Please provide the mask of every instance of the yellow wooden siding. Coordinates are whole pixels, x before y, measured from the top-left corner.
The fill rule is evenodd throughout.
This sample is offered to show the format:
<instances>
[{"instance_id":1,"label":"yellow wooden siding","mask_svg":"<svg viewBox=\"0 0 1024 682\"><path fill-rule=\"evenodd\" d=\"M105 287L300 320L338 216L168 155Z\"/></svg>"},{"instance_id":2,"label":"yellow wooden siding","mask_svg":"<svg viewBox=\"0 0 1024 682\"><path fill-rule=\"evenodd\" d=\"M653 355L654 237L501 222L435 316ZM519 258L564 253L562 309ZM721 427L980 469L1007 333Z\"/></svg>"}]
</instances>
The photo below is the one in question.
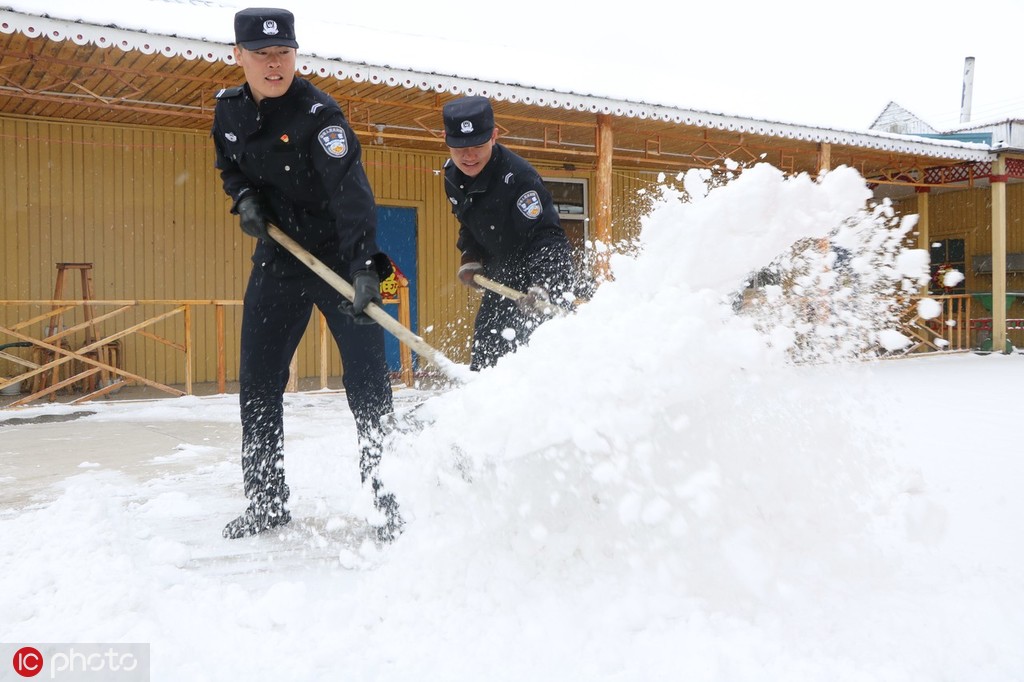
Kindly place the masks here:
<instances>
[{"instance_id":1,"label":"yellow wooden siding","mask_svg":"<svg viewBox=\"0 0 1024 682\"><path fill-rule=\"evenodd\" d=\"M53 294L57 262L91 262L96 299L240 299L248 273L252 240L241 234L230 215L213 164L208 135L190 131L173 131L0 118L0 138L4 181L0 196L5 206L0 233L5 243L0 291L1 299L49 299ZM184 382L183 355L151 340L132 335L124 340L123 367L164 383ZM194 311L195 381L215 380L215 330L212 306ZM150 305L101 324L101 331L114 332L167 309ZM150 331L179 344L184 342L184 324L180 316L155 325ZM238 311L229 309L226 316L229 352L237 347ZM69 271L64 296L75 299L82 294L78 273ZM41 309L0 309L5 325ZM229 378L237 374L237 349L228 360ZM114 309L103 306L96 315Z\"/></svg>"},{"instance_id":2,"label":"yellow wooden siding","mask_svg":"<svg viewBox=\"0 0 1024 682\"><path fill-rule=\"evenodd\" d=\"M971 266L973 257L992 254L991 237L992 211L988 187L958 191L934 193L929 197L929 236L931 241L950 239L964 239L966 260L965 287L968 292L991 290L992 279L990 274L975 274ZM1024 252L1024 214L1024 184L1016 183L1007 185L1007 253ZM1007 278L1007 291L1024 291L1024 273L1008 273ZM916 196L895 202L896 209L902 214L917 214ZM1018 302L1009 317L1024 317L1024 309Z\"/></svg>"}]
</instances>

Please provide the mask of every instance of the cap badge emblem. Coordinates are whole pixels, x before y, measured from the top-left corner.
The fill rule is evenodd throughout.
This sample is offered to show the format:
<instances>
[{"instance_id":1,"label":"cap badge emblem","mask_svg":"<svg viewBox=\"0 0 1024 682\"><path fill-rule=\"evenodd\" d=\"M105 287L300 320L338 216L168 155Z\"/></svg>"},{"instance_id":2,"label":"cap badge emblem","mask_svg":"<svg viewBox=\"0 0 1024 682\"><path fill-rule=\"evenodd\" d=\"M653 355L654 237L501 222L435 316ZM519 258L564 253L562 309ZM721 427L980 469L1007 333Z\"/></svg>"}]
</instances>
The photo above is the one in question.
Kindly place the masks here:
<instances>
[{"instance_id":1,"label":"cap badge emblem","mask_svg":"<svg viewBox=\"0 0 1024 682\"><path fill-rule=\"evenodd\" d=\"M275 20L266 20L263 24L263 33L270 36L277 35L278 31L278 26Z\"/></svg>"},{"instance_id":2,"label":"cap badge emblem","mask_svg":"<svg viewBox=\"0 0 1024 682\"><path fill-rule=\"evenodd\" d=\"M461 121L460 129L462 133L466 134L473 133L474 129L472 121L468 120Z\"/></svg>"}]
</instances>

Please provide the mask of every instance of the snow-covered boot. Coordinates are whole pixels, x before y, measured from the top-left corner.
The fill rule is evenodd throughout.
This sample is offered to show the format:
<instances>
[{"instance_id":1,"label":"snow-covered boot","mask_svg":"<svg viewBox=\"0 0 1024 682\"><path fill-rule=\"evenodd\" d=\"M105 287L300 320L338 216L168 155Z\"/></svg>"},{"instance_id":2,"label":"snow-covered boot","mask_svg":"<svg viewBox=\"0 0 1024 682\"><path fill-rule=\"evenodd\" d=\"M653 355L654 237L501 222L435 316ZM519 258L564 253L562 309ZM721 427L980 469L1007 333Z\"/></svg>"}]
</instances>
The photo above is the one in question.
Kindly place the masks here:
<instances>
[{"instance_id":1,"label":"snow-covered boot","mask_svg":"<svg viewBox=\"0 0 1024 682\"><path fill-rule=\"evenodd\" d=\"M382 543L391 543L401 534L404 521L399 511L399 506L393 493L387 492L377 474L381 453L381 447L372 445L362 447L360 461L361 479L363 484L370 483L374 498L374 506L383 518L383 524L374 526L377 540Z\"/></svg>"},{"instance_id":2,"label":"snow-covered boot","mask_svg":"<svg viewBox=\"0 0 1024 682\"><path fill-rule=\"evenodd\" d=\"M282 454L276 452L273 456L243 455L242 460L243 478L245 494L251 500L248 508L238 517L227 524L222 533L225 538L234 539L254 535L289 522L291 517L287 507L289 496L289 489L285 482Z\"/></svg>"},{"instance_id":3,"label":"snow-covered boot","mask_svg":"<svg viewBox=\"0 0 1024 682\"><path fill-rule=\"evenodd\" d=\"M393 493L385 492L379 479L373 478L372 483L374 494L374 504L376 509L384 518L384 524L375 527L377 540L382 543L392 543L402 532L404 521L399 511L398 504Z\"/></svg>"},{"instance_id":4,"label":"snow-covered boot","mask_svg":"<svg viewBox=\"0 0 1024 682\"><path fill-rule=\"evenodd\" d=\"M227 524L223 530L223 537L230 539L235 539L255 535L265 531L288 523L291 518L286 504L289 492L287 485L283 485L281 490L277 493L265 492L258 493L253 496L247 509L238 517Z\"/></svg>"}]
</instances>

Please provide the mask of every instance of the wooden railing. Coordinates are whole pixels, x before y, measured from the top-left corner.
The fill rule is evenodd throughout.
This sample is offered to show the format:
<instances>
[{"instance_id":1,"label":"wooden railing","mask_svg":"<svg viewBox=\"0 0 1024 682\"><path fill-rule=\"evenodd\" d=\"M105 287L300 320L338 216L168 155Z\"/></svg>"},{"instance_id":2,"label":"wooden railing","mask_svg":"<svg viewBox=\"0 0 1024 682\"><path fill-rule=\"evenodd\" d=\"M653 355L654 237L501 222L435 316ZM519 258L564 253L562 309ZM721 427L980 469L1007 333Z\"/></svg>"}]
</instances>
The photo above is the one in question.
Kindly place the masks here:
<instances>
[{"instance_id":1,"label":"wooden railing","mask_svg":"<svg viewBox=\"0 0 1024 682\"><path fill-rule=\"evenodd\" d=\"M192 395L195 340L193 319L196 308L213 307L217 390L226 393L227 369L225 309L243 305L237 300L0 300L0 305L45 310L7 326L0 325L0 357L25 370L21 374L5 379L0 376L0 391L10 386L29 384L28 394L10 403L8 407L23 405L48 397L52 400L57 392L70 387L80 387L82 395L70 402L83 403L117 390L128 383L144 384L173 396ZM942 307L939 316L928 319L921 318L917 304L923 297L913 297L903 311L902 330L913 343L899 355L990 349L991 321L988 311L969 294L928 296ZM125 369L122 340L134 334L180 352L184 379L184 390L153 380L151 367L135 373ZM330 334L323 316L317 310L317 340L320 387L325 388L328 382ZM398 320L407 328L410 322L409 289L405 282L384 303L398 305ZM146 316L100 338L96 330L128 317L128 312L157 307L166 309ZM400 354L400 380L411 387L413 380L412 351L403 345ZM153 331L154 325L171 320L182 321L176 341ZM1024 346L1024 319L1008 318L1007 332L1017 337L1015 345ZM83 321L66 328L54 323L82 308L91 308ZM15 348L30 350L28 359L11 351ZM72 340L84 332L85 341L76 345ZM92 309L113 308L97 316Z\"/></svg>"},{"instance_id":2,"label":"wooden railing","mask_svg":"<svg viewBox=\"0 0 1024 682\"><path fill-rule=\"evenodd\" d=\"M23 370L21 374L7 378L0 376L0 391L13 386L28 386L28 394L10 403L7 407L21 406L44 398L54 399L57 392L73 386L83 394L70 402L81 403L109 394L129 383L142 384L173 396L192 395L195 342L192 316L197 308L213 307L215 333L216 379L218 393L226 392L227 364L225 309L243 305L239 300L59 300L0 300L0 306L42 311L0 327L0 357ZM152 379L152 368L141 368L138 373L125 370L123 340L133 335L158 343L180 354L185 390ZM330 337L325 318L317 310L320 387L327 388ZM408 285L398 286L397 296L386 298L385 304L398 305L398 320L408 328L410 319ZM403 345L400 352L400 380L411 387L413 380L412 353ZM181 320L173 339L154 330L158 323ZM117 326L121 328L102 337L98 330ZM81 321L65 327L62 323L66 317ZM160 312L150 314L142 311L160 307ZM125 322L131 316L144 320ZM99 315L95 311L112 308ZM28 357L17 354L28 350Z\"/></svg>"},{"instance_id":3,"label":"wooden railing","mask_svg":"<svg viewBox=\"0 0 1024 682\"><path fill-rule=\"evenodd\" d=\"M977 300L974 294L956 294L952 295L934 295L912 298L901 319L903 333L912 340L912 344L902 354L966 351L970 350L991 351L992 319L991 312ZM1008 346L1024 346L1024 318L1007 318L1006 323ZM941 304L940 316L925 320L919 315L918 302L925 298L931 299Z\"/></svg>"}]
</instances>

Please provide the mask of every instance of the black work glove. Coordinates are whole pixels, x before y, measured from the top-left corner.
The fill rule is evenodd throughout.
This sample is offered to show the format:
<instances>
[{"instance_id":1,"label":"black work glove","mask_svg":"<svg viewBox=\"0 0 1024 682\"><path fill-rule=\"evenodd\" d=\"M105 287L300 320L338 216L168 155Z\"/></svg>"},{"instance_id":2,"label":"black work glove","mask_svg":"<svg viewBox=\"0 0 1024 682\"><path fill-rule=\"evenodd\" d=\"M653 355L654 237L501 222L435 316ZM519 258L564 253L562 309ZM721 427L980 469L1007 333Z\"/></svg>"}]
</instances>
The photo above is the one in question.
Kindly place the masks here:
<instances>
[{"instance_id":1,"label":"black work glove","mask_svg":"<svg viewBox=\"0 0 1024 682\"><path fill-rule=\"evenodd\" d=\"M236 204L235 209L240 218L241 228L245 234L269 242L273 242L268 232L268 221L266 212L260 199L256 194L251 193L243 196Z\"/></svg>"},{"instance_id":2,"label":"black work glove","mask_svg":"<svg viewBox=\"0 0 1024 682\"><path fill-rule=\"evenodd\" d=\"M382 299L380 291L380 280L378 274L373 270L360 270L354 274L353 279L354 297L352 303L353 314L357 317L368 317L365 313L365 309L371 302L382 306Z\"/></svg>"},{"instance_id":3,"label":"black work glove","mask_svg":"<svg viewBox=\"0 0 1024 682\"><path fill-rule=\"evenodd\" d=\"M520 311L527 314L534 315L553 312L553 307L548 290L542 286L538 285L534 285L529 287L523 296L515 301L516 305Z\"/></svg>"},{"instance_id":4,"label":"black work glove","mask_svg":"<svg viewBox=\"0 0 1024 682\"><path fill-rule=\"evenodd\" d=\"M484 269L481 263L477 262L469 262L461 264L457 274L459 279L462 284L468 287L478 290L482 288L472 279L475 275L484 273Z\"/></svg>"}]
</instances>

